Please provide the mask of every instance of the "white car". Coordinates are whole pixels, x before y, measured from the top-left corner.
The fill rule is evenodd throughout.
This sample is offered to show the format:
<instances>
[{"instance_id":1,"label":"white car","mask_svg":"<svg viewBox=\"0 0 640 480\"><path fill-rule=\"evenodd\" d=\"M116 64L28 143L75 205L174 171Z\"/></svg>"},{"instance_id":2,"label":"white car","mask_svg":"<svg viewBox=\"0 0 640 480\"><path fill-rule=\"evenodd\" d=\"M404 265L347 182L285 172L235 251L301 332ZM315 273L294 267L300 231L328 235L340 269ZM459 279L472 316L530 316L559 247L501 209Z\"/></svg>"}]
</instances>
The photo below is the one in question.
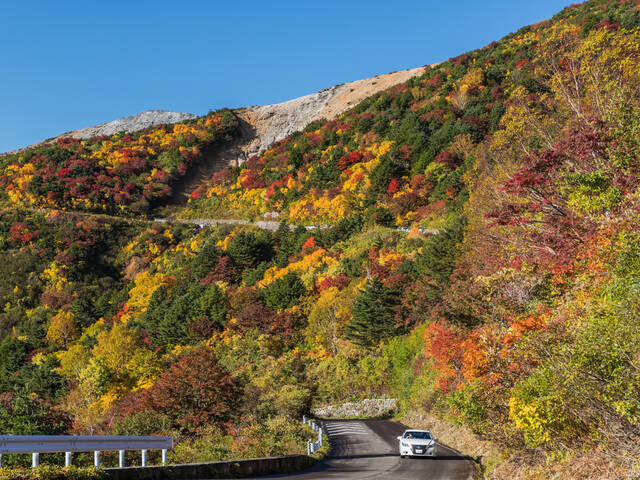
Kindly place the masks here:
<instances>
[{"instance_id":1,"label":"white car","mask_svg":"<svg viewBox=\"0 0 640 480\"><path fill-rule=\"evenodd\" d=\"M436 445L437 439L433 437L429 431L423 430L406 430L402 435L397 437L399 444L399 453L401 458L408 456L425 456L436 457Z\"/></svg>"}]
</instances>

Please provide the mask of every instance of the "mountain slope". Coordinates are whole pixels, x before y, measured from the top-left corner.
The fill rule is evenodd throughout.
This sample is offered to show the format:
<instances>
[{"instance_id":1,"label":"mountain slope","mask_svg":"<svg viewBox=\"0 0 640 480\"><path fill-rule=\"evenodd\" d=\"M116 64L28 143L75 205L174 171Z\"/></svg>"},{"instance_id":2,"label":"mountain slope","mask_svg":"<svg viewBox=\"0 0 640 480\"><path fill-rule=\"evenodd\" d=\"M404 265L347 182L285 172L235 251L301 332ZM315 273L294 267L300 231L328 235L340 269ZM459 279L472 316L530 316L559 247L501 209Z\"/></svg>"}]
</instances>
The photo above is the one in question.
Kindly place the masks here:
<instances>
[{"instance_id":1,"label":"mountain slope","mask_svg":"<svg viewBox=\"0 0 640 480\"><path fill-rule=\"evenodd\" d=\"M9 152L1 153L0 156L22 152L35 147L53 143L62 138L89 139L93 137L106 136L111 136L120 133L130 133L156 126L166 124L173 124L197 118L196 115L185 113L156 110L150 110L127 117L120 118L106 123L69 132L59 135L51 139L28 146Z\"/></svg>"},{"instance_id":2,"label":"mountain slope","mask_svg":"<svg viewBox=\"0 0 640 480\"><path fill-rule=\"evenodd\" d=\"M319 92L278 104L247 107L235 111L237 124L226 133L230 136L222 145L218 143L210 145L206 142L198 142L198 149L187 159L191 168L177 173L168 165L163 166L155 164L158 170L167 171L172 190L163 187L156 188L163 191L161 197L171 198L173 203L179 205L185 203L192 191L208 180L212 174L228 165L239 165L252 155L257 154L274 142L320 118L332 119L340 113L370 95L420 74L424 68L415 68L338 85ZM149 131L155 127L162 127L168 133L182 129L182 123L197 119L193 114L152 110L96 126L66 133L49 140L2 155L5 163L11 163L13 157L23 153L32 155L35 149L62 147L69 143L69 138L90 142L89 150L96 150L100 142L93 141L94 137L110 137L120 150L125 146L120 144L121 134L133 134L138 138L143 131ZM145 211L149 203L156 204L155 195L143 195L140 203ZM86 198L76 199L76 209L81 202L86 202ZM192 148L194 141L184 143L185 147ZM156 146L156 150L164 150L166 146ZM99 199L92 199L92 204L96 205ZM132 194L123 191L119 196ZM43 202L35 202L42 206Z\"/></svg>"},{"instance_id":3,"label":"mountain slope","mask_svg":"<svg viewBox=\"0 0 640 480\"><path fill-rule=\"evenodd\" d=\"M61 135L62 138L68 137L79 139L87 139L98 136L111 136L123 132L130 133L164 124L173 124L197 118L196 115L185 113L156 110L150 110L141 113L109 122L99 125L74 131Z\"/></svg>"},{"instance_id":4,"label":"mountain slope","mask_svg":"<svg viewBox=\"0 0 640 480\"><path fill-rule=\"evenodd\" d=\"M404 82L413 77L420 75L425 67L420 67L412 69L380 75L365 79L346 83L322 90L319 92L278 104L249 107L237 111L238 116L253 128L255 137L250 140L242 149L244 159L257 154L288 135L303 128L310 123L320 119L333 120L340 114L359 103L366 98L378 92Z\"/></svg>"},{"instance_id":5,"label":"mountain slope","mask_svg":"<svg viewBox=\"0 0 640 480\"><path fill-rule=\"evenodd\" d=\"M271 144L283 138L294 131L299 130L311 122L323 118L330 120L349 108L375 93L407 80L421 73L422 67L379 75L365 79L341 84L301 97L277 104L253 106L237 109L238 116L246 122L248 127L245 135L247 142L229 158L233 161L241 163L244 159L265 149ZM177 123L197 118L195 114L157 110L149 110L130 116L117 119L106 123L61 134L47 141L49 144L60 138L88 139L99 136L110 136L120 133L132 133L160 125ZM2 155L20 152L43 144L39 143L1 154Z\"/></svg>"},{"instance_id":6,"label":"mountain slope","mask_svg":"<svg viewBox=\"0 0 640 480\"><path fill-rule=\"evenodd\" d=\"M310 123L321 119L332 120L343 112L372 94L389 88L421 74L425 67L412 69L380 75L366 79L345 83L308 95L277 104L248 107L235 110L239 123L239 133L234 141L223 148L216 148L203 151L202 160L197 164L197 168L189 172L188 176L173 186L172 204L183 205L190 198L193 191L206 186L213 174L229 165L234 166L242 165L247 159L265 150L273 143L281 140L293 132L300 130Z\"/></svg>"}]
</instances>

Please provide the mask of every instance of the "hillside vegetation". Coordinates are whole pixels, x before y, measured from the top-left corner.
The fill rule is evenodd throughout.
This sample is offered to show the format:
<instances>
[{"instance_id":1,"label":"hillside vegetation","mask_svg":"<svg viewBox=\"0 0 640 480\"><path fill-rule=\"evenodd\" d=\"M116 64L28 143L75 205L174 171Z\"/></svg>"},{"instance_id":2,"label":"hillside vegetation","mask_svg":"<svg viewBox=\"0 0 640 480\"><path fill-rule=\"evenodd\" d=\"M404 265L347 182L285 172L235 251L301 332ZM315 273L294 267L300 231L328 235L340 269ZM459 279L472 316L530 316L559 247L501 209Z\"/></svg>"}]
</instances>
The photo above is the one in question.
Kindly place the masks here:
<instances>
[{"instance_id":1,"label":"hillside vegetation","mask_svg":"<svg viewBox=\"0 0 640 480\"><path fill-rule=\"evenodd\" d=\"M3 195L11 204L32 207L80 210L91 212L136 214L148 212L151 206L170 196L172 183L186 174L188 169L198 162L202 155L201 149L230 141L238 132L238 120L230 110L221 110L197 119L171 125L162 125L127 134L96 137L85 140L69 137L61 137L51 144L42 144L26 151L0 156L0 181L4 190Z\"/></svg>"},{"instance_id":2,"label":"hillside vegetation","mask_svg":"<svg viewBox=\"0 0 640 480\"><path fill-rule=\"evenodd\" d=\"M153 211L176 180L200 159L200 149L231 139L237 126L233 111L222 111L191 122L134 134L79 142L66 141L0 159L0 179L7 191L0 221L1 273L0 278L0 431L7 433L172 433L182 441L173 454L176 462L300 452L307 434L296 420L313 405L386 395L398 397L403 412L422 411L445 419L504 452L503 465L488 473L498 478L614 478L640 470L640 11L636 1L590 0L484 47L429 68L422 75L370 97L332 121L315 121L239 166L225 168L197 190L179 216L199 218L257 218L277 211L283 223L275 233L244 224L201 229L182 224L152 224L124 218L129 214ZM122 218L85 214L92 212L122 214Z\"/></svg>"}]
</instances>

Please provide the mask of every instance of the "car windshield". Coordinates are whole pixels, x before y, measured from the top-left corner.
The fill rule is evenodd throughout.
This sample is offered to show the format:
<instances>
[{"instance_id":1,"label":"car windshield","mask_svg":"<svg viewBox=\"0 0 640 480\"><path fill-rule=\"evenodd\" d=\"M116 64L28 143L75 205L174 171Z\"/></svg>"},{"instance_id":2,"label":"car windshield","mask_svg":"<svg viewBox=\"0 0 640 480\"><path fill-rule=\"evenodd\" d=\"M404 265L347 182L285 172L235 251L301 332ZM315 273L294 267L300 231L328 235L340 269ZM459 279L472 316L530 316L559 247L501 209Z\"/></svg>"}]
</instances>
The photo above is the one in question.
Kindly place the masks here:
<instances>
[{"instance_id":1,"label":"car windshield","mask_svg":"<svg viewBox=\"0 0 640 480\"><path fill-rule=\"evenodd\" d=\"M405 438L412 439L410 438L417 439L424 439L428 440L432 439L431 435L429 432L421 431L408 431L410 432L405 432L404 437Z\"/></svg>"}]
</instances>

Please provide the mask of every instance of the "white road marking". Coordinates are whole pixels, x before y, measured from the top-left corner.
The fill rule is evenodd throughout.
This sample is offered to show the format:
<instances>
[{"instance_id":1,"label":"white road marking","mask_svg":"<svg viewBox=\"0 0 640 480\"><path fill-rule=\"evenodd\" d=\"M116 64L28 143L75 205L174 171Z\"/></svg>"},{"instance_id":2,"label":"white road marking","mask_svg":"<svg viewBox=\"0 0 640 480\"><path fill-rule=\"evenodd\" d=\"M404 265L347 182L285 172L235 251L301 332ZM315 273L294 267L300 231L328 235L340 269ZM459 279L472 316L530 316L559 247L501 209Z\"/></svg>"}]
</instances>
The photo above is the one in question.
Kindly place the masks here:
<instances>
[{"instance_id":1,"label":"white road marking","mask_svg":"<svg viewBox=\"0 0 640 480\"><path fill-rule=\"evenodd\" d=\"M363 423L359 422L324 422L324 426L329 436L352 435L368 435L369 433L368 429Z\"/></svg>"}]
</instances>

